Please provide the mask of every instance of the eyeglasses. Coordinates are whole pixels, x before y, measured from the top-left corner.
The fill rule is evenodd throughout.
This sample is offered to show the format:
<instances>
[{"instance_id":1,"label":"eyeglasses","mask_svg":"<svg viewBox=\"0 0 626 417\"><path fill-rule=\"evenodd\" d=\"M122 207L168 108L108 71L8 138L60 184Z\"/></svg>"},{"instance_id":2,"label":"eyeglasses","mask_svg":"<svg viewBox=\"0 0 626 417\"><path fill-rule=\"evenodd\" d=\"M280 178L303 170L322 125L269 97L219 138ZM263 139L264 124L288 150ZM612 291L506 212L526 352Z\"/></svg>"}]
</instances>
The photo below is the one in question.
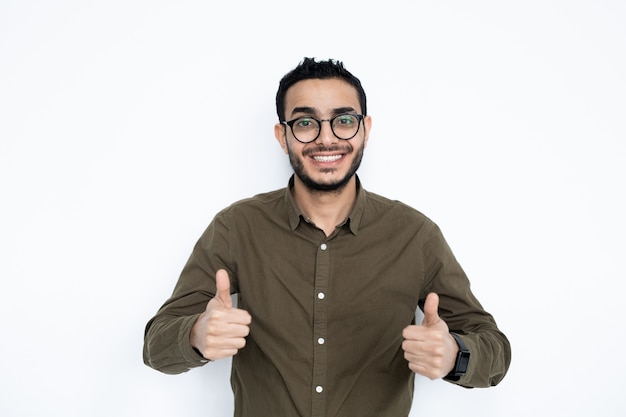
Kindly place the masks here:
<instances>
[{"instance_id":1,"label":"eyeglasses","mask_svg":"<svg viewBox=\"0 0 626 417\"><path fill-rule=\"evenodd\" d=\"M310 116L304 116L288 121L281 121L282 124L289 126L295 139L302 143L309 143L314 141L319 137L321 130L321 124L326 121L330 123L331 130L338 139L345 140L353 139L358 132L364 115L360 114L346 114L335 115L333 118L320 120Z\"/></svg>"}]
</instances>

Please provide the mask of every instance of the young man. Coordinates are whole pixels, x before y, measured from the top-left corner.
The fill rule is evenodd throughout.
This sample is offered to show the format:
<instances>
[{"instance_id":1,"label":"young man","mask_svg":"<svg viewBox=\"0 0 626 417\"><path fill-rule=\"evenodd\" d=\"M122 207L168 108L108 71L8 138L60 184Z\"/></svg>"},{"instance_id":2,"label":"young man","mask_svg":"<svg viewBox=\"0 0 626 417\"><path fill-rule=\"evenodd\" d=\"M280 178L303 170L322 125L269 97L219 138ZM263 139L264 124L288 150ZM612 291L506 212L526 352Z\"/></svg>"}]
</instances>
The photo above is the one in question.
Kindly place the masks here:
<instances>
[{"instance_id":1,"label":"young man","mask_svg":"<svg viewBox=\"0 0 626 417\"><path fill-rule=\"evenodd\" d=\"M180 373L220 358L233 357L231 381L235 396L235 416L355 416L396 417L409 415L415 373L434 379L442 378L465 387L495 386L506 374L510 361L510 343L470 291L470 284L435 223L407 205L364 191L356 174L372 123L366 109L366 96L359 80L335 60L317 61L307 58L281 80L276 99L279 122L273 130L280 145L289 158L294 171L287 187L235 203L218 214L197 243L171 296L145 328L144 363L165 373ZM418 306L425 314L419 326L414 320ZM231 304L232 293L238 293L237 308Z\"/></svg>"}]
</instances>

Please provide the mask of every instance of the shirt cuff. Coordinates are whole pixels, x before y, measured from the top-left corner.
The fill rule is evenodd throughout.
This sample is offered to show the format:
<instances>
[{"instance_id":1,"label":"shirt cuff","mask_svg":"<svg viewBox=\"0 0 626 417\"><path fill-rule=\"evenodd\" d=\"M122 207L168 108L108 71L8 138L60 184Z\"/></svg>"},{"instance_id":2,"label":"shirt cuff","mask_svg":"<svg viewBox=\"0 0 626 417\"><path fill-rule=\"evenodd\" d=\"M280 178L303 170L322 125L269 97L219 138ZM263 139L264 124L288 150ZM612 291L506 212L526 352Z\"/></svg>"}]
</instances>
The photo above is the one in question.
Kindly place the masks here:
<instances>
[{"instance_id":1,"label":"shirt cuff","mask_svg":"<svg viewBox=\"0 0 626 417\"><path fill-rule=\"evenodd\" d=\"M205 358L191 345L190 338L191 330L193 326L200 314L197 314L192 316L186 317L179 330L179 350L187 366L190 368L201 366L211 361Z\"/></svg>"}]
</instances>

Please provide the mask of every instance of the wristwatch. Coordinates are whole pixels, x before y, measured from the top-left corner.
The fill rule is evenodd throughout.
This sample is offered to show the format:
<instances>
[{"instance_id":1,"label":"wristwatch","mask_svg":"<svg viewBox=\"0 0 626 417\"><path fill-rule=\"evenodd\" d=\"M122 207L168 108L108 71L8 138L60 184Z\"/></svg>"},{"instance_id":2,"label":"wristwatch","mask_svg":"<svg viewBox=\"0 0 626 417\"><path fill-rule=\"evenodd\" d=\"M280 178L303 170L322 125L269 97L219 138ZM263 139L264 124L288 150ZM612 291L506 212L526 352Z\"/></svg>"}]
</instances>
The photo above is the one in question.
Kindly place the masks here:
<instances>
[{"instance_id":1,"label":"wristwatch","mask_svg":"<svg viewBox=\"0 0 626 417\"><path fill-rule=\"evenodd\" d=\"M458 335L454 333L450 333L455 340L459 348L454 368L452 370L445 378L454 381L456 381L467 372L470 356L470 352L462 340Z\"/></svg>"}]
</instances>

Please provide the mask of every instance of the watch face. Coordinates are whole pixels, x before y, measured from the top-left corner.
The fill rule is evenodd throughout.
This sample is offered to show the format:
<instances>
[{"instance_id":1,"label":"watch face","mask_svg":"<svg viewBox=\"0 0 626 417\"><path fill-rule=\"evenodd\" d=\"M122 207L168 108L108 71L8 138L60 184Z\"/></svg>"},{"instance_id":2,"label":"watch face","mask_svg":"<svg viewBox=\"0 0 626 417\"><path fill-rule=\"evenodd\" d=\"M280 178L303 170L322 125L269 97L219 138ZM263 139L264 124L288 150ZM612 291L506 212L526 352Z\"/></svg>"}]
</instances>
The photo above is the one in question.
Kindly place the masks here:
<instances>
[{"instance_id":1,"label":"watch face","mask_svg":"<svg viewBox=\"0 0 626 417\"><path fill-rule=\"evenodd\" d=\"M459 348L456 361L455 366L451 374L455 376L460 376L464 375L467 371L470 356L470 352L465 345L460 337L454 333L450 333L458 344Z\"/></svg>"},{"instance_id":2,"label":"watch face","mask_svg":"<svg viewBox=\"0 0 626 417\"><path fill-rule=\"evenodd\" d=\"M467 370L470 356L470 352L466 350L459 352L459 357L457 358L457 362L455 368L456 374L465 374Z\"/></svg>"}]
</instances>

